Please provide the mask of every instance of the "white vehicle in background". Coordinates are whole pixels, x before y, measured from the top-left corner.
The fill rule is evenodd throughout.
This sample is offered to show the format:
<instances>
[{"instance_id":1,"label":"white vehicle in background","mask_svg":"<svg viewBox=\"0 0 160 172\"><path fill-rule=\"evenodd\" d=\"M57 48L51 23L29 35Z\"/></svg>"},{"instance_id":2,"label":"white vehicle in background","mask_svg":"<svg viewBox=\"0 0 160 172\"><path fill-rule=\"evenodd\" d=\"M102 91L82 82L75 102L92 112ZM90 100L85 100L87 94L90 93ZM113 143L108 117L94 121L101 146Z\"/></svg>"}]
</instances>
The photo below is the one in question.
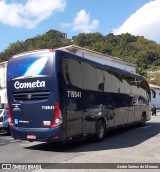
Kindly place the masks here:
<instances>
[{"instance_id":1,"label":"white vehicle in background","mask_svg":"<svg viewBox=\"0 0 160 172\"><path fill-rule=\"evenodd\" d=\"M4 132L3 131L7 132L7 134L10 134L9 126L8 115L8 109L0 109L0 132Z\"/></svg>"}]
</instances>

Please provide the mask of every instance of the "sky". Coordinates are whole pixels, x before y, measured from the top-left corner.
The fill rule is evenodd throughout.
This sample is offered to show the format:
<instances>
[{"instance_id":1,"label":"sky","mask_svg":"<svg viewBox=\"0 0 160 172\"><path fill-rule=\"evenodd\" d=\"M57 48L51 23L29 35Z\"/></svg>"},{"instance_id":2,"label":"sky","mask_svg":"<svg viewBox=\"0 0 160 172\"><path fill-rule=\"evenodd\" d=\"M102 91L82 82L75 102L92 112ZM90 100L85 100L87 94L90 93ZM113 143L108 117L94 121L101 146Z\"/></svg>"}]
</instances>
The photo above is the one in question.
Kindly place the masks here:
<instances>
[{"instance_id":1,"label":"sky","mask_svg":"<svg viewBox=\"0 0 160 172\"><path fill-rule=\"evenodd\" d=\"M117 35L124 33L129 33L136 36L143 36L147 39L160 43L160 0L0 0L0 52L4 51L8 48L11 43L18 41L24 41L35 36L45 34L48 30L54 29L66 33L69 39L72 39L72 36L76 36L80 33L91 33L98 32L104 35L108 35L110 33Z\"/></svg>"}]
</instances>

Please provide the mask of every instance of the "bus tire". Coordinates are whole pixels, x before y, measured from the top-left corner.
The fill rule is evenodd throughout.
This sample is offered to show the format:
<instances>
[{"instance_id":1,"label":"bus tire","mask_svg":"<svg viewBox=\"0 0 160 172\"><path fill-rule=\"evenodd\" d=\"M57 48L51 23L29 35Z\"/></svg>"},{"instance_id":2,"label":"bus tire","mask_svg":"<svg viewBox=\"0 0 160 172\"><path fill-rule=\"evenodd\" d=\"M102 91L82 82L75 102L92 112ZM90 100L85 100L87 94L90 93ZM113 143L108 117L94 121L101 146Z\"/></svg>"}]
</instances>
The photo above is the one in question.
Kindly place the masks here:
<instances>
[{"instance_id":1,"label":"bus tire","mask_svg":"<svg viewBox=\"0 0 160 172\"><path fill-rule=\"evenodd\" d=\"M140 127L141 127L145 126L146 122L146 115L143 113L141 117Z\"/></svg>"},{"instance_id":2,"label":"bus tire","mask_svg":"<svg viewBox=\"0 0 160 172\"><path fill-rule=\"evenodd\" d=\"M102 141L103 140L105 136L106 130L105 122L101 119L100 118L97 122L96 128L95 139L97 141Z\"/></svg>"}]
</instances>

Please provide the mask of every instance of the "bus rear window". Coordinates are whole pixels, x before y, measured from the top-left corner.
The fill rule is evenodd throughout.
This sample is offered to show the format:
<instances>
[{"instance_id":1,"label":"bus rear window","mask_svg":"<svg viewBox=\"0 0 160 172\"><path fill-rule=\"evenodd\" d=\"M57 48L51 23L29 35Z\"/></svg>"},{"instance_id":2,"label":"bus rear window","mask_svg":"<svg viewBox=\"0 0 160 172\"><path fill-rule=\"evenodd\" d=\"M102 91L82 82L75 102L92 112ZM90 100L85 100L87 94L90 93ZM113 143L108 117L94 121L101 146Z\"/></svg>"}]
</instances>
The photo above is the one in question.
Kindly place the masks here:
<instances>
[{"instance_id":1,"label":"bus rear window","mask_svg":"<svg viewBox=\"0 0 160 172\"><path fill-rule=\"evenodd\" d=\"M37 55L27 55L19 57L16 58L9 61L8 64L8 72L7 79L9 80L28 77L33 77L48 76L52 75L53 71L53 57L52 59L53 54L39 54Z\"/></svg>"}]
</instances>

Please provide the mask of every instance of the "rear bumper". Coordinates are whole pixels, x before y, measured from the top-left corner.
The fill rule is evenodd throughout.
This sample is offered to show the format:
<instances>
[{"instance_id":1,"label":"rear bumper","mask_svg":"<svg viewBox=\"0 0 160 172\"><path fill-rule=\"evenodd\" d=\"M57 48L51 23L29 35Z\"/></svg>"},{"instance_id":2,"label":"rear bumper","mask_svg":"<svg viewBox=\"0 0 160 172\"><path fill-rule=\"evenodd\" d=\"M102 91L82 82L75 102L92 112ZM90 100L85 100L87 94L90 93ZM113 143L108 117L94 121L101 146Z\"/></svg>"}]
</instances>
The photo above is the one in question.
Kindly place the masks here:
<instances>
[{"instance_id":1,"label":"rear bumper","mask_svg":"<svg viewBox=\"0 0 160 172\"><path fill-rule=\"evenodd\" d=\"M34 141L51 142L61 142L65 141L66 137L65 136L65 132L64 128L59 126L60 127L45 129L46 130L42 129L34 129L30 130L26 128L26 129L19 128L11 126L10 127L11 134L14 139L26 140L30 141ZM34 135L36 136L36 140L27 139L27 135Z\"/></svg>"}]
</instances>

